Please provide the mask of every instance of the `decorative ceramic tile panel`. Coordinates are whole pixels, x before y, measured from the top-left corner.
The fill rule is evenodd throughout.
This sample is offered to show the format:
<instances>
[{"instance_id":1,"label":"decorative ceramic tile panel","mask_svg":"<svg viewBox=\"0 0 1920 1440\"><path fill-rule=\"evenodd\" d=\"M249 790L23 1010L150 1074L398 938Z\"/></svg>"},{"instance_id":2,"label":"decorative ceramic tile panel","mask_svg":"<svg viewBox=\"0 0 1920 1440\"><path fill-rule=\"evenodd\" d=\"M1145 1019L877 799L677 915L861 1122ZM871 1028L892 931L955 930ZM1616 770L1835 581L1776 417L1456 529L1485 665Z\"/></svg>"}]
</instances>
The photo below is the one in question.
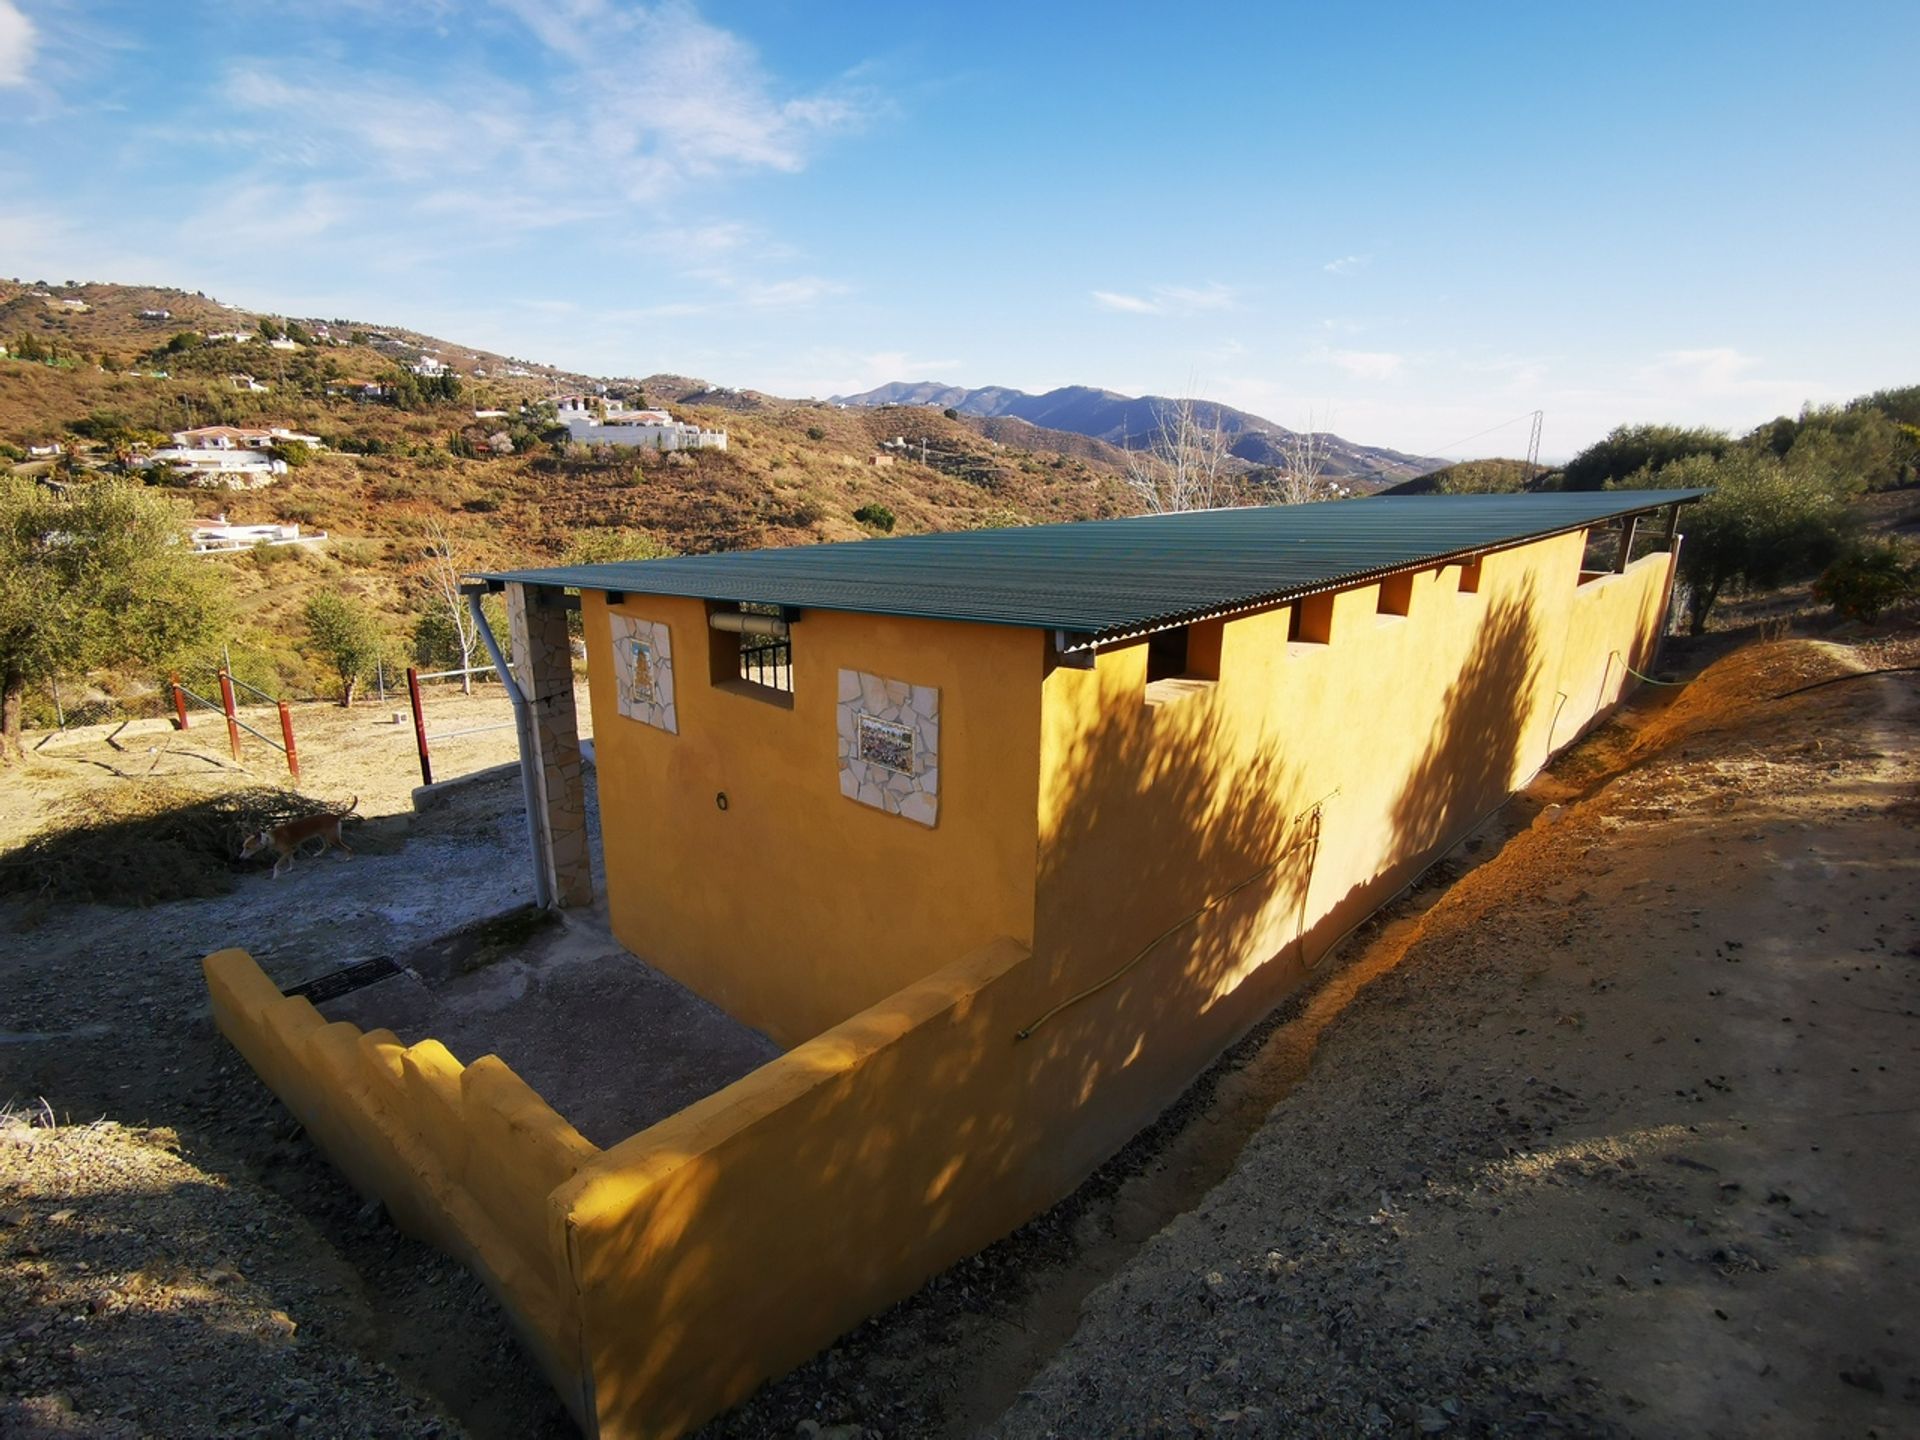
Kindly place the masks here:
<instances>
[{"instance_id":1,"label":"decorative ceramic tile panel","mask_svg":"<svg viewBox=\"0 0 1920 1440\"><path fill-rule=\"evenodd\" d=\"M840 788L846 797L930 827L936 823L938 812L939 757L939 692L937 687L922 686L843 668L838 673L837 723Z\"/></svg>"},{"instance_id":2,"label":"decorative ceramic tile panel","mask_svg":"<svg viewBox=\"0 0 1920 1440\"><path fill-rule=\"evenodd\" d=\"M618 713L672 734L677 734L677 718L669 628L665 624L612 613L610 618Z\"/></svg>"}]
</instances>

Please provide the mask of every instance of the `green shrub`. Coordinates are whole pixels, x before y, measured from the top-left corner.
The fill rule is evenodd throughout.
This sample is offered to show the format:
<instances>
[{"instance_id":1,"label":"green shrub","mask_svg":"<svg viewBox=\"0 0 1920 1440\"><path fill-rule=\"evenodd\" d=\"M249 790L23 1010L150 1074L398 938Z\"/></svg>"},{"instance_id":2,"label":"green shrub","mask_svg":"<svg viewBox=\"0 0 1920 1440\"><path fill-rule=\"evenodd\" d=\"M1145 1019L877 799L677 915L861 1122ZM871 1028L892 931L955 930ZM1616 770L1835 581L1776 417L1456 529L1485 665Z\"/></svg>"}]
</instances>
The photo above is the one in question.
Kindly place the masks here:
<instances>
[{"instance_id":1,"label":"green shrub","mask_svg":"<svg viewBox=\"0 0 1920 1440\"><path fill-rule=\"evenodd\" d=\"M310 597L302 613L312 651L338 679L341 706L351 706L360 682L373 676L391 646L377 613L363 599L330 591L319 591Z\"/></svg>"},{"instance_id":2,"label":"green shrub","mask_svg":"<svg viewBox=\"0 0 1920 1440\"><path fill-rule=\"evenodd\" d=\"M281 565L303 563L307 556L309 547L298 544L274 544L267 541L259 541L252 548L248 555L257 568L266 571Z\"/></svg>"},{"instance_id":3,"label":"green shrub","mask_svg":"<svg viewBox=\"0 0 1920 1440\"><path fill-rule=\"evenodd\" d=\"M1875 539L1857 543L1824 571L1813 587L1813 595L1846 618L1872 623L1884 610L1920 594L1920 566L1897 540Z\"/></svg>"},{"instance_id":4,"label":"green shrub","mask_svg":"<svg viewBox=\"0 0 1920 1440\"><path fill-rule=\"evenodd\" d=\"M1667 425L1617 426L1607 437L1577 454L1563 469L1562 488L1572 491L1599 490L1618 483L1640 471L1655 473L1668 465L1697 456L1718 457L1727 452L1733 442L1724 432L1704 428L1688 429Z\"/></svg>"},{"instance_id":5,"label":"green shrub","mask_svg":"<svg viewBox=\"0 0 1920 1440\"><path fill-rule=\"evenodd\" d=\"M807 438L811 441L818 442L824 440L825 436L825 430L818 426L809 426L806 431Z\"/></svg>"},{"instance_id":6,"label":"green shrub","mask_svg":"<svg viewBox=\"0 0 1920 1440\"><path fill-rule=\"evenodd\" d=\"M884 532L892 532L896 524L896 515L888 506L874 502L864 504L853 512L853 518L859 523Z\"/></svg>"}]
</instances>

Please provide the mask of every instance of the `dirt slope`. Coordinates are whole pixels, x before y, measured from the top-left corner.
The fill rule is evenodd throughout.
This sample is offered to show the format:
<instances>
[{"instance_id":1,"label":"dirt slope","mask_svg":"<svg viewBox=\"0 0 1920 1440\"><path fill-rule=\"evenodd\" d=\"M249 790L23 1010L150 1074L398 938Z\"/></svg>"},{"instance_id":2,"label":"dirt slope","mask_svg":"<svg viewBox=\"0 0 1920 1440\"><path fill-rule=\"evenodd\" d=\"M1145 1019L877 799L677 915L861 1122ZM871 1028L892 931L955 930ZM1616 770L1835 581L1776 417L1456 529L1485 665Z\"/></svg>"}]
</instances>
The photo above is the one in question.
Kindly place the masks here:
<instances>
[{"instance_id":1,"label":"dirt slope","mask_svg":"<svg viewBox=\"0 0 1920 1440\"><path fill-rule=\"evenodd\" d=\"M1571 1433L1722 1436L1915 1433L1920 1427L1920 1217L1909 1202L1920 1148L1920 899L1912 676L1851 681L1774 703L1763 697L1848 669L1913 662L1912 647L1862 652L1792 641L1722 660L1658 719L1583 754L1589 771L1627 770L1582 801L1580 766L1551 778L1565 799L1371 960L1383 971L1328 1035L1308 1079L1274 1109L1231 1176L1088 1300L1077 1335L990 1432L1001 1437L1228 1434L1281 1435Z\"/></svg>"}]
</instances>

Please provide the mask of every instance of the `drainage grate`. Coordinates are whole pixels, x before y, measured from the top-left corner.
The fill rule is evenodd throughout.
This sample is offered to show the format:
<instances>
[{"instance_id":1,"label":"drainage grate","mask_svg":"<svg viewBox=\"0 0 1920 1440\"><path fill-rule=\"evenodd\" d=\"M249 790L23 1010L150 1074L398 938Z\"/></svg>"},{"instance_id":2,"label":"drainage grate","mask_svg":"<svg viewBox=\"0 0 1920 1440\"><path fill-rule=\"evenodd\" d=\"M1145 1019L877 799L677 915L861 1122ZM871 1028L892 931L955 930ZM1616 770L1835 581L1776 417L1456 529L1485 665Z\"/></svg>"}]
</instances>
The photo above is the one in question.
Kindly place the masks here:
<instances>
[{"instance_id":1,"label":"drainage grate","mask_svg":"<svg viewBox=\"0 0 1920 1440\"><path fill-rule=\"evenodd\" d=\"M380 956L350 965L295 986L284 992L288 997L304 997L316 1004L334 999L401 973L400 969L389 957Z\"/></svg>"}]
</instances>

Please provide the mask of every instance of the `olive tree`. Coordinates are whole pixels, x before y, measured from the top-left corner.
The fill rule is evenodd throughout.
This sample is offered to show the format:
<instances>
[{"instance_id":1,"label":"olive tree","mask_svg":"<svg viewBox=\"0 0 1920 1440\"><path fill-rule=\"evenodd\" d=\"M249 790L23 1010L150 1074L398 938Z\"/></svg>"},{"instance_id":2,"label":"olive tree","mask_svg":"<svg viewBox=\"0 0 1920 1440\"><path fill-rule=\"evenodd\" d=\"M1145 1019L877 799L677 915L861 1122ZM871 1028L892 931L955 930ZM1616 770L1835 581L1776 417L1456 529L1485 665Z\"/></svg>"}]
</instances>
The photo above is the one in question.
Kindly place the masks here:
<instances>
[{"instance_id":1,"label":"olive tree","mask_svg":"<svg viewBox=\"0 0 1920 1440\"><path fill-rule=\"evenodd\" d=\"M1574 456L1563 469L1561 488L1571 491L1598 490L1619 484L1637 472L1658 472L1664 467L1697 456L1718 457L1726 453L1733 443L1723 431L1648 424L1616 427L1609 435Z\"/></svg>"},{"instance_id":2,"label":"olive tree","mask_svg":"<svg viewBox=\"0 0 1920 1440\"><path fill-rule=\"evenodd\" d=\"M1684 521L1685 543L1681 553L1681 576L1689 588L1690 631L1701 634L1716 602L1727 591L1768 588L1816 576L1843 550L1851 525L1841 482L1827 471L1737 449L1720 456L1699 455L1668 464L1659 473L1659 484L1669 488L1712 488L1712 494L1689 510Z\"/></svg>"},{"instance_id":3,"label":"olive tree","mask_svg":"<svg viewBox=\"0 0 1920 1440\"><path fill-rule=\"evenodd\" d=\"M22 704L28 685L111 666L165 668L212 641L223 628L229 611L219 575L183 543L188 510L176 501L134 484L105 479L58 493L23 479L0 478L0 760L22 756Z\"/></svg>"},{"instance_id":4,"label":"olive tree","mask_svg":"<svg viewBox=\"0 0 1920 1440\"><path fill-rule=\"evenodd\" d=\"M360 598L322 590L309 599L302 613L310 640L319 657L340 680L340 705L350 707L360 684L375 672L387 653L388 639L373 608Z\"/></svg>"}]
</instances>

